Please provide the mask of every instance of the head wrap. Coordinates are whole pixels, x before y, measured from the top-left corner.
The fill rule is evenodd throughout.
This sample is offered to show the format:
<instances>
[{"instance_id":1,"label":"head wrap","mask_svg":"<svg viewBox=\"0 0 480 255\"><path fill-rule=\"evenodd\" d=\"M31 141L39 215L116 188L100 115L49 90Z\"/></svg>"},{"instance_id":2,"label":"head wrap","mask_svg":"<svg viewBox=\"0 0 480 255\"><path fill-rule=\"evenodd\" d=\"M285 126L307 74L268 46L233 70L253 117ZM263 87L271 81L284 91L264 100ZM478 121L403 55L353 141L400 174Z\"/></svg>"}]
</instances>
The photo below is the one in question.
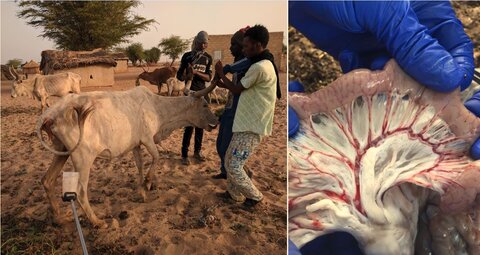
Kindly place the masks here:
<instances>
[{"instance_id":1,"label":"head wrap","mask_svg":"<svg viewBox=\"0 0 480 255\"><path fill-rule=\"evenodd\" d=\"M200 31L195 37L193 41L192 50L196 50L197 47L196 46L203 43L207 43L208 41L208 33L204 31Z\"/></svg>"}]
</instances>

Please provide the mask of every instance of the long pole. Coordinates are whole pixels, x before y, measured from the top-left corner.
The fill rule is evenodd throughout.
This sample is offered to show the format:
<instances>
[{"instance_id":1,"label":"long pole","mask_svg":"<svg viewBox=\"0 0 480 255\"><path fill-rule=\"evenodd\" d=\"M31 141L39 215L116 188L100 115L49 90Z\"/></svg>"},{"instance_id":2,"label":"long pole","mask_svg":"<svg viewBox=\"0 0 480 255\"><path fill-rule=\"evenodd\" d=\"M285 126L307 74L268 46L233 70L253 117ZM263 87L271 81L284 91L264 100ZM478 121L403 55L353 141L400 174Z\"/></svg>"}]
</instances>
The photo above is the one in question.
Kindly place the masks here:
<instances>
[{"instance_id":1,"label":"long pole","mask_svg":"<svg viewBox=\"0 0 480 255\"><path fill-rule=\"evenodd\" d=\"M78 217L76 209L74 200L72 198L71 202L72 208L73 211L76 224L76 225L80 239L83 252L84 255L88 255L88 253L85 242L81 227Z\"/></svg>"}]
</instances>

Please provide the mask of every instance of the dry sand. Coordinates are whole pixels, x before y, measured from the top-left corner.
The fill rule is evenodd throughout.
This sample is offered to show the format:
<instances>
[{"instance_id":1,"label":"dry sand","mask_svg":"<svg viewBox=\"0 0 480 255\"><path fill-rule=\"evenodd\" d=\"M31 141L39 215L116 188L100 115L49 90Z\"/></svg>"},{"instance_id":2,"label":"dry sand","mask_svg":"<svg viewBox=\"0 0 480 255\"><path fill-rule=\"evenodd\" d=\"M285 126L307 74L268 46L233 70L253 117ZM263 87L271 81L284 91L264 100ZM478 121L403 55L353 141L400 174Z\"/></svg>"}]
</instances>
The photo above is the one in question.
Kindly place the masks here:
<instances>
[{"instance_id":1,"label":"dry sand","mask_svg":"<svg viewBox=\"0 0 480 255\"><path fill-rule=\"evenodd\" d=\"M286 249L286 100L284 96L277 104L273 135L263 141L247 165L254 173L254 182L265 195L265 200L254 209L247 209L241 204L233 204L222 199L218 194L226 190L225 180L215 180L210 177L219 172L219 160L216 154L215 143L218 130L204 134L203 153L209 160L204 163L193 162L188 168L180 164L181 129L176 131L158 146L164 165L157 168L158 186L148 193L148 202L143 203L135 190L137 173L132 153L112 161L96 160L90 174L89 193L90 201L97 215L107 220L112 226L105 230L95 229L85 218L80 208L79 212L88 249L91 254L285 254ZM11 81L1 81L1 150L2 254L81 254L79 240L73 221L64 228L53 225L50 218L48 201L40 181L50 164L53 155L42 147L35 133L35 126L40 110L39 102L26 98L11 99L10 94ZM115 87L99 88L88 88L88 90L125 90L133 87L135 77L142 69L130 68L129 73L117 74ZM61 176L59 176L56 194L61 198ZM282 87L286 90L286 73L281 73ZM63 171L73 171L70 159ZM143 149L148 166L151 161L150 155ZM62 203L62 211L70 210L69 204ZM213 104L211 109L218 110L224 107ZM145 85L155 91L154 86Z\"/></svg>"}]
</instances>

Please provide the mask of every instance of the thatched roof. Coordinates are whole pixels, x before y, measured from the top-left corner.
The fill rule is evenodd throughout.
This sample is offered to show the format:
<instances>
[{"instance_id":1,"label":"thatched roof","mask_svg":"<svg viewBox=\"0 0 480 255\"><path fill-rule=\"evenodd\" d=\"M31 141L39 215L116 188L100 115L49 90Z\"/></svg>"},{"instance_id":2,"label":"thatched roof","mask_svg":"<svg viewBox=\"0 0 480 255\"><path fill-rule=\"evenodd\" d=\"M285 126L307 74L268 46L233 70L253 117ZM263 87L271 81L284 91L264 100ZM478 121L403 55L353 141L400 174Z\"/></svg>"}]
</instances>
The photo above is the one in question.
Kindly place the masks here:
<instances>
[{"instance_id":1,"label":"thatched roof","mask_svg":"<svg viewBox=\"0 0 480 255\"><path fill-rule=\"evenodd\" d=\"M40 65L41 70L43 70L45 74L49 74L51 70L58 70L72 68L89 66L94 65L101 65L116 66L116 62L112 56L106 51L102 49L97 49L90 51L66 51L48 50L42 51L41 55L42 57Z\"/></svg>"},{"instance_id":2,"label":"thatched roof","mask_svg":"<svg viewBox=\"0 0 480 255\"><path fill-rule=\"evenodd\" d=\"M36 62L33 60L29 60L31 61L27 62L24 64L22 66L23 69L28 68L37 68L41 66Z\"/></svg>"},{"instance_id":3,"label":"thatched roof","mask_svg":"<svg viewBox=\"0 0 480 255\"><path fill-rule=\"evenodd\" d=\"M116 60L122 59L123 60L128 60L128 58L126 54L122 52L117 52L113 53L110 53L110 56Z\"/></svg>"}]
</instances>

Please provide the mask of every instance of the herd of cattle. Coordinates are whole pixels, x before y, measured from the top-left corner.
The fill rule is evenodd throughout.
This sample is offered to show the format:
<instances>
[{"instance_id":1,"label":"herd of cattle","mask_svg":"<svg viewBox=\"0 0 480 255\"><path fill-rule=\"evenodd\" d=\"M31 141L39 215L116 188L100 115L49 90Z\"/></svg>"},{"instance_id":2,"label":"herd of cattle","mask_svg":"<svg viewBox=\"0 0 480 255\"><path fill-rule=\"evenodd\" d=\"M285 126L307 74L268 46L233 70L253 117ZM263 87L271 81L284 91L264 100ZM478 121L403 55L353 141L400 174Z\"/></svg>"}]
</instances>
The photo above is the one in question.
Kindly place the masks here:
<instances>
[{"instance_id":1,"label":"herd of cattle","mask_svg":"<svg viewBox=\"0 0 480 255\"><path fill-rule=\"evenodd\" d=\"M177 70L175 67L167 67L155 69L154 71L150 72L142 67L144 71L136 78L136 86L139 86L140 84L139 80L141 79L149 82L150 84L158 86L158 94L160 94L162 86L166 83L168 91L168 96L171 96L175 92L178 96L182 91L187 92L190 88L191 83L186 83L181 81L176 78ZM212 103L212 98L214 97L216 102L219 103L218 87L215 87L210 93L208 98L210 103ZM185 77L186 82L191 79L192 71L191 66L189 66L186 71L186 75L191 77ZM226 98L225 92L227 91L223 90L223 93L220 94L221 97Z\"/></svg>"},{"instance_id":2,"label":"herd of cattle","mask_svg":"<svg viewBox=\"0 0 480 255\"><path fill-rule=\"evenodd\" d=\"M49 105L47 101L48 97L53 96L62 97L70 93L80 93L80 87L81 79L80 75L70 72L48 75L36 75L27 79L23 79L12 67L10 69L15 78L12 87L11 95L14 99L18 96L28 96L41 101L42 112L44 112Z\"/></svg>"},{"instance_id":3,"label":"herd of cattle","mask_svg":"<svg viewBox=\"0 0 480 255\"><path fill-rule=\"evenodd\" d=\"M50 106L47 100L51 96L62 97L70 93L80 94L81 80L80 75L70 72L61 73L49 75L35 75L29 78L21 77L14 69L10 67L10 71L15 78L12 88L11 95L14 98L18 96L27 96L41 101L42 113ZM139 79L148 81L150 84L158 86L158 94L160 94L162 86L166 83L168 90L167 96L172 96L174 91L178 97L182 92L187 95L190 88L193 76L191 67L187 68L183 82L176 78L177 69L174 67L163 67L150 72L146 70L139 75L136 80L136 86L140 85ZM218 104L219 102L217 88L210 92ZM210 104L212 97L208 97Z\"/></svg>"},{"instance_id":4,"label":"herd of cattle","mask_svg":"<svg viewBox=\"0 0 480 255\"><path fill-rule=\"evenodd\" d=\"M68 158L71 158L75 170L80 176L77 194L79 203L89 220L96 226L107 227L106 223L95 215L88 201L87 190L90 169L96 157L110 159L121 156L132 151L138 171L138 191L146 200L146 194L155 180L154 168L158 165L160 157L156 145L173 131L186 126L193 126L211 131L218 123L217 117L211 112L205 99L215 88L215 84L211 84L203 90L193 92L189 90L193 76L191 68L186 71L185 82L175 79L176 69L168 67L149 72L145 71L136 79L145 79L160 87L165 83L169 87L169 94L183 90L185 96L170 97L160 96L143 86L137 86L130 90L110 92L103 91L87 92L80 92L81 79L79 75L72 73L63 73L51 75L38 75L25 80L15 73L15 79L12 89L11 97L24 96L32 96L42 102L42 113L38 120L37 133L42 144L54 154L54 159L42 181L53 211L54 219L59 223L63 223L68 219L60 214L59 199L54 193L57 178ZM144 177L143 170L143 161L140 150L142 144L152 156L153 160ZM62 97L55 104L49 105L46 100L51 96ZM51 142L44 141L43 132L49 135Z\"/></svg>"}]
</instances>

